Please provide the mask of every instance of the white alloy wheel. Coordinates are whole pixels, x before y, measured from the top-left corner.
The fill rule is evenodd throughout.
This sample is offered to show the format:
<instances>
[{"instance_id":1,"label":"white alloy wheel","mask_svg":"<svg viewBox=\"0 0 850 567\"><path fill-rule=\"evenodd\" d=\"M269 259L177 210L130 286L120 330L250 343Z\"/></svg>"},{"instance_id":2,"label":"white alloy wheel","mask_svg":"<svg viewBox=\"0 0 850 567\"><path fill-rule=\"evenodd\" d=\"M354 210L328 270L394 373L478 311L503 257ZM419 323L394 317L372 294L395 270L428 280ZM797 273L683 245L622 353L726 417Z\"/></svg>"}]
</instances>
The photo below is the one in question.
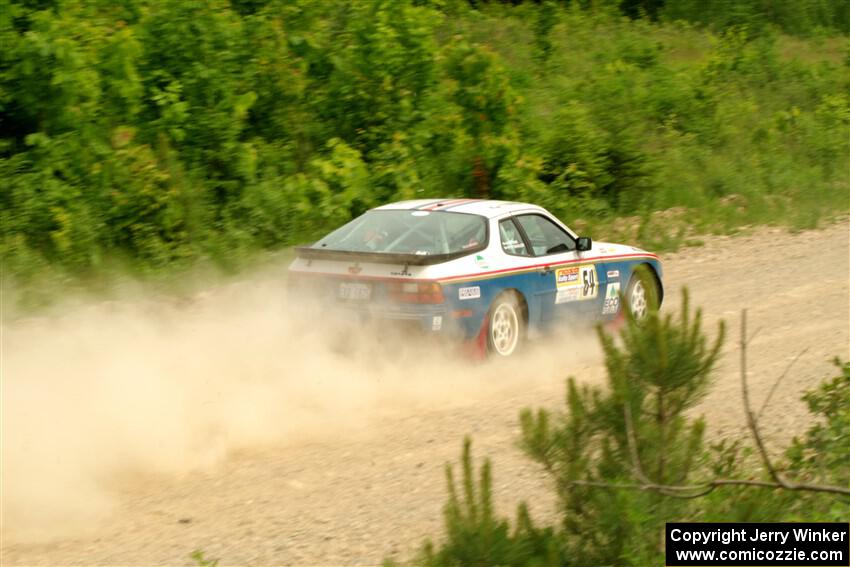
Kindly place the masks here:
<instances>
[{"instance_id":1,"label":"white alloy wheel","mask_svg":"<svg viewBox=\"0 0 850 567\"><path fill-rule=\"evenodd\" d=\"M516 305L508 299L499 299L490 315L489 332L489 341L492 351L501 356L508 357L516 350L520 340L521 328L521 316L518 312Z\"/></svg>"},{"instance_id":2,"label":"white alloy wheel","mask_svg":"<svg viewBox=\"0 0 850 567\"><path fill-rule=\"evenodd\" d=\"M631 286L628 298L628 305L632 315L635 320L639 321L645 318L648 313L648 308L647 293L642 281L636 277Z\"/></svg>"}]
</instances>

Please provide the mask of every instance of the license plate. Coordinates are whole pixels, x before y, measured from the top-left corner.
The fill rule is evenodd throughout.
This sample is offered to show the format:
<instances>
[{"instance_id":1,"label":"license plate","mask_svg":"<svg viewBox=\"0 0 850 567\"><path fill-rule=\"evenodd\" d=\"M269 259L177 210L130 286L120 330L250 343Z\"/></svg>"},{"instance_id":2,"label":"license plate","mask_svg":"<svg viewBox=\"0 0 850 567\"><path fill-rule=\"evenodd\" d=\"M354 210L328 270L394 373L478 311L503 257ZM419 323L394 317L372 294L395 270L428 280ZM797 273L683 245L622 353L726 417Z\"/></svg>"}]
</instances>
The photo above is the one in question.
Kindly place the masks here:
<instances>
[{"instance_id":1,"label":"license plate","mask_svg":"<svg viewBox=\"0 0 850 567\"><path fill-rule=\"evenodd\" d=\"M362 301L370 299L372 289L371 284L361 283L344 282L340 283L338 295L340 299L345 300Z\"/></svg>"}]
</instances>

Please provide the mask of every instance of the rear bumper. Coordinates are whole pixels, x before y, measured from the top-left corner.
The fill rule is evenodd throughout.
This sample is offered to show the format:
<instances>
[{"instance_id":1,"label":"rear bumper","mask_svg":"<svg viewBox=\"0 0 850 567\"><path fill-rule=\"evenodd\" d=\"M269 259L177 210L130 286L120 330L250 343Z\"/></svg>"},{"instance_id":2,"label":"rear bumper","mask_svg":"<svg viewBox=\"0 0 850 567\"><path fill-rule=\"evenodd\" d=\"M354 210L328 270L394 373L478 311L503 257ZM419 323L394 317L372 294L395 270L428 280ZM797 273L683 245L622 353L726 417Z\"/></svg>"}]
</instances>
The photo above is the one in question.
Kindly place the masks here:
<instances>
[{"instance_id":1,"label":"rear bumper","mask_svg":"<svg viewBox=\"0 0 850 567\"><path fill-rule=\"evenodd\" d=\"M447 296L444 303L424 303L397 301L386 291L386 281L375 279L371 280L306 274L290 274L288 281L288 291L291 299L290 303L296 305L308 305L310 316L326 317L360 325L367 325L379 330L386 328L392 331L405 330L461 340L476 337L483 321L482 314L463 305L459 306ZM371 282L371 292L366 299L344 299L339 292L340 284L349 282Z\"/></svg>"},{"instance_id":2,"label":"rear bumper","mask_svg":"<svg viewBox=\"0 0 850 567\"><path fill-rule=\"evenodd\" d=\"M392 332L415 332L450 338L463 339L466 334L465 327L452 318L449 311L445 305L419 305L405 306L355 305L338 302L334 307L334 311L346 320L367 325L374 325Z\"/></svg>"}]
</instances>

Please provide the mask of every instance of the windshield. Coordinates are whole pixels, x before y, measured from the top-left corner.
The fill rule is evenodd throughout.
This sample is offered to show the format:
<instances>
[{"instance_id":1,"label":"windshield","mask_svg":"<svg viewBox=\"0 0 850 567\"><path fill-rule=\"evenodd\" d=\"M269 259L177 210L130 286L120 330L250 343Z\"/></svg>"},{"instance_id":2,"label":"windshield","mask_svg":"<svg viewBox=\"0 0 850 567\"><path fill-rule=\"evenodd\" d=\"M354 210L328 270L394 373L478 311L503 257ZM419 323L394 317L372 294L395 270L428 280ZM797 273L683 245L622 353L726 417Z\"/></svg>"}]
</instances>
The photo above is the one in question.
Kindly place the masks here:
<instances>
[{"instance_id":1,"label":"windshield","mask_svg":"<svg viewBox=\"0 0 850 567\"><path fill-rule=\"evenodd\" d=\"M406 210L372 210L336 230L317 242L313 247L341 251L428 255L438 255L480 250L486 245L487 233L486 218L476 215L450 212Z\"/></svg>"}]
</instances>

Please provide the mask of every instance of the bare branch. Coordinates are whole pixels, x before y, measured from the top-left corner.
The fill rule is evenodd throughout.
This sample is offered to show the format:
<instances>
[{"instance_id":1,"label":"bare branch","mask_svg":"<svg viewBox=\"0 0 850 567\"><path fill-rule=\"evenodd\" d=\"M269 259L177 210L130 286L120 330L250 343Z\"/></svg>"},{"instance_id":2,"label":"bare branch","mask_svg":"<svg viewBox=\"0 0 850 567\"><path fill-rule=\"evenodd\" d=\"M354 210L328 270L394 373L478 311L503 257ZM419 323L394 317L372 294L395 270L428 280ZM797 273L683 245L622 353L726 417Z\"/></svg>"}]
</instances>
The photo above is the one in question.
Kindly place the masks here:
<instances>
[{"instance_id":1,"label":"bare branch","mask_svg":"<svg viewBox=\"0 0 850 567\"><path fill-rule=\"evenodd\" d=\"M756 419L752 411L749 398L749 390L747 380L747 345L746 336L747 310L743 309L741 314L740 365L740 371L743 403L748 425L758 449L761 458L772 479L777 483L787 488L787 484L778 473L770 460L765 446L758 429Z\"/></svg>"},{"instance_id":2,"label":"bare branch","mask_svg":"<svg viewBox=\"0 0 850 567\"><path fill-rule=\"evenodd\" d=\"M791 491L799 491L837 494L846 496L850 496L850 488L829 485L798 483L790 483L786 481L783 483L772 483L760 481L749 481L733 479L721 479L710 482L718 486L725 485L743 485L779 488Z\"/></svg>"},{"instance_id":3,"label":"bare branch","mask_svg":"<svg viewBox=\"0 0 850 567\"><path fill-rule=\"evenodd\" d=\"M747 344L751 343L755 338L761 331L764 327L759 327L747 340Z\"/></svg>"},{"instance_id":4,"label":"bare branch","mask_svg":"<svg viewBox=\"0 0 850 567\"><path fill-rule=\"evenodd\" d=\"M627 399L624 403L624 416L627 444L635 475L642 483L651 484L651 482L644 473L637 448L637 442L632 420L631 409Z\"/></svg>"},{"instance_id":5,"label":"bare branch","mask_svg":"<svg viewBox=\"0 0 850 567\"><path fill-rule=\"evenodd\" d=\"M660 492L671 497L682 499L691 499L704 496L718 488L733 486L741 486L772 489L826 493L850 496L850 489L827 485L803 484L782 484L775 482L741 479L716 479L702 484L688 485L663 485L651 483L613 483L577 480L568 482L569 485L582 486L612 490L626 490Z\"/></svg>"},{"instance_id":6,"label":"bare branch","mask_svg":"<svg viewBox=\"0 0 850 567\"><path fill-rule=\"evenodd\" d=\"M780 383L788 373L793 365L810 349L807 347L797 354L786 367L782 374L777 379L774 383L756 417L757 422L760 419L769 402Z\"/></svg>"},{"instance_id":7,"label":"bare branch","mask_svg":"<svg viewBox=\"0 0 850 567\"><path fill-rule=\"evenodd\" d=\"M741 326L741 381L744 407L749 428L753 436L763 462L774 482L785 490L798 491L821 492L850 495L850 489L846 488L827 485L805 484L791 482L781 476L771 462L757 425L757 419L752 410L750 405L746 371L746 347L747 343L744 339L746 335L746 308L742 311ZM789 363L786 373L791 368ZM796 361L795 357L791 364ZM784 372L780 379L786 374Z\"/></svg>"}]
</instances>

